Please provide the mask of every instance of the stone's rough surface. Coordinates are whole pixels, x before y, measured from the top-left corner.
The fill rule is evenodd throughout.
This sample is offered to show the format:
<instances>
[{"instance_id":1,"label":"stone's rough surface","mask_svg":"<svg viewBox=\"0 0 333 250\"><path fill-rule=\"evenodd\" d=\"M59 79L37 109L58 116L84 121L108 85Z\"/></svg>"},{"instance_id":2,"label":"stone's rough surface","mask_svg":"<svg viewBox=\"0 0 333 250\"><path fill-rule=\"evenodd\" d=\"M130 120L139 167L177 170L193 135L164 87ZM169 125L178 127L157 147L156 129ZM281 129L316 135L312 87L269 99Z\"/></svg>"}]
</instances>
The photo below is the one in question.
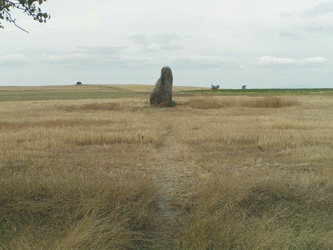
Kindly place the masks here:
<instances>
[{"instance_id":1,"label":"stone's rough surface","mask_svg":"<svg viewBox=\"0 0 333 250\"><path fill-rule=\"evenodd\" d=\"M150 96L150 103L153 104L159 104L163 102L171 102L172 100L172 93L173 77L172 72L170 68L166 66L161 69L161 76L156 83L154 88Z\"/></svg>"}]
</instances>

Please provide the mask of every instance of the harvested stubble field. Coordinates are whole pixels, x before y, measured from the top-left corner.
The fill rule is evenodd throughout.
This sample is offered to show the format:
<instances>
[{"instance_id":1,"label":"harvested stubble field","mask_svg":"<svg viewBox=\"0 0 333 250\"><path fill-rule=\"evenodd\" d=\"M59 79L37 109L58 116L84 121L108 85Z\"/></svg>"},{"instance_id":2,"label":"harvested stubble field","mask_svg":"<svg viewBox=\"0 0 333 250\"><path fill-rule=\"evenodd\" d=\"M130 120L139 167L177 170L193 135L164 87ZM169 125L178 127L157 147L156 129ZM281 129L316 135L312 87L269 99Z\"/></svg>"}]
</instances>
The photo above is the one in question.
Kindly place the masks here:
<instances>
[{"instance_id":1,"label":"harvested stubble field","mask_svg":"<svg viewBox=\"0 0 333 250\"><path fill-rule=\"evenodd\" d=\"M71 99L69 93L75 94L75 87L68 88L24 89L15 88L1 89L0 118L0 248L5 249L333 249L333 99L331 94L274 96L262 94L255 96L239 95L227 96L211 95L206 91L200 96L200 91L193 94L182 89L175 92L176 107L150 107L145 88L111 86L107 87L85 86L85 90ZM98 98L97 92L108 92Z\"/></svg>"}]
</instances>

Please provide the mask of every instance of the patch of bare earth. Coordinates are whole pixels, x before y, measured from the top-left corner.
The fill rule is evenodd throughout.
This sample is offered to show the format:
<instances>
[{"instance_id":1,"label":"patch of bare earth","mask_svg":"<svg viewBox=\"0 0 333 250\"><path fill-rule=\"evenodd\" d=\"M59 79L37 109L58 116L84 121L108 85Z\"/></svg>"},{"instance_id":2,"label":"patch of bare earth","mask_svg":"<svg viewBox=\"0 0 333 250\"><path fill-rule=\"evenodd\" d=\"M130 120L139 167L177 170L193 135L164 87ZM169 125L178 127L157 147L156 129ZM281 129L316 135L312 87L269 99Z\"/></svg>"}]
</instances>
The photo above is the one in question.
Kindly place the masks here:
<instances>
[{"instance_id":1,"label":"patch of bare earth","mask_svg":"<svg viewBox=\"0 0 333 250\"><path fill-rule=\"evenodd\" d=\"M158 195L157 200L158 210L155 216L155 231L152 236L153 238L153 249L165 249L176 248L176 238L174 234L177 229L182 222L182 211L177 204L177 200L181 194L184 187L190 188L195 181L202 170L198 169L195 165L179 157L180 153L178 152L179 148L177 141L176 133L165 128L163 142L158 149L157 159L151 165L151 175L156 186L156 190ZM154 119L151 119L155 122L160 125L162 124ZM183 145L182 149L185 150Z\"/></svg>"},{"instance_id":2,"label":"patch of bare earth","mask_svg":"<svg viewBox=\"0 0 333 250\"><path fill-rule=\"evenodd\" d=\"M164 244L170 246L172 237L171 236L173 224L175 223L176 214L176 210L172 205L172 198L175 192L176 184L178 179L181 174L181 170L179 168L178 163L175 159L172 147L173 143L173 134L170 130L165 132L164 137L163 143L159 149L159 157L153 166L153 178L157 189L158 197L157 201L159 210L157 214L155 219L156 231L154 232L155 244ZM160 245L155 247L164 247Z\"/></svg>"}]
</instances>

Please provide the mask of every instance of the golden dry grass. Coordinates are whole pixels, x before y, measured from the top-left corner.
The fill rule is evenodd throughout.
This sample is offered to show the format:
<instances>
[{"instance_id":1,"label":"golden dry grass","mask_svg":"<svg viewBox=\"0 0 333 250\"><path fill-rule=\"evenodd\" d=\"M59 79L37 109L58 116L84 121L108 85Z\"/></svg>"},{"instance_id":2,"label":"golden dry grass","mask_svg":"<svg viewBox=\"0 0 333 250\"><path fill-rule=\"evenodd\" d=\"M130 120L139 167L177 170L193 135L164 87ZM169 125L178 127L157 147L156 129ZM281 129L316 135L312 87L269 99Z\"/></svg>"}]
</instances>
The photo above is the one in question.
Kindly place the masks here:
<instances>
[{"instance_id":1,"label":"golden dry grass","mask_svg":"<svg viewBox=\"0 0 333 250\"><path fill-rule=\"evenodd\" d=\"M165 248L192 249L333 249L333 227L332 223L333 203L333 99L327 96L249 97L240 96L218 97L202 96L198 97L178 97L173 100L179 105L171 108L150 106L147 98L141 97L100 100L6 102L0 104L0 247L6 249L161 249Z\"/></svg>"}]
</instances>

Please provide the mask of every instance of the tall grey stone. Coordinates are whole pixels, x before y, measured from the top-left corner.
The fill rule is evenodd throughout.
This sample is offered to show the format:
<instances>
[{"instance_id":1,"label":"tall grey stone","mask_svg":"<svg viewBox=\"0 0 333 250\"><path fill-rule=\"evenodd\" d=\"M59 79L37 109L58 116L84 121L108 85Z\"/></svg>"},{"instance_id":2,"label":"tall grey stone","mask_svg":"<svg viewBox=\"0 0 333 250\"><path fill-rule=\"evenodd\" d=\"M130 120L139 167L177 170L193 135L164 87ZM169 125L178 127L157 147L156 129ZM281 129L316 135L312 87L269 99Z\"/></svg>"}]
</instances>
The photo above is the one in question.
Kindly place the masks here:
<instances>
[{"instance_id":1,"label":"tall grey stone","mask_svg":"<svg viewBox=\"0 0 333 250\"><path fill-rule=\"evenodd\" d=\"M150 96L150 103L153 104L159 104L163 102L171 102L172 100L172 93L173 77L171 69L167 66L166 66L161 69L161 75L157 82L156 83L154 88Z\"/></svg>"}]
</instances>

